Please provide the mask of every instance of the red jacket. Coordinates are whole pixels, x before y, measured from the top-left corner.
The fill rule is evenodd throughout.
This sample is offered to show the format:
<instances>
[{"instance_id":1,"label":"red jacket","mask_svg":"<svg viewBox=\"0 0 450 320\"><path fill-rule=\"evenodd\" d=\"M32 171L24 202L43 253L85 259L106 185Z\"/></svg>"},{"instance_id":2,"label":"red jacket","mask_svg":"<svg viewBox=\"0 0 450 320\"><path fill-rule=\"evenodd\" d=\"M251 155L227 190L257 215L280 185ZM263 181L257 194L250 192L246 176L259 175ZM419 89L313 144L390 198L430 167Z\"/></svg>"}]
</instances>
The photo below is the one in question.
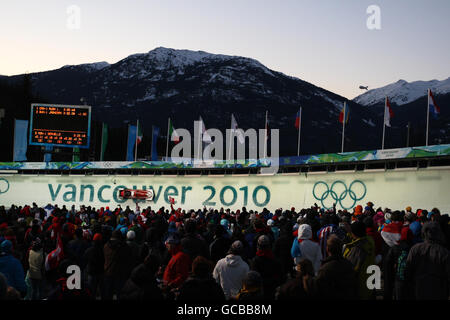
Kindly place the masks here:
<instances>
[{"instance_id":1,"label":"red jacket","mask_svg":"<svg viewBox=\"0 0 450 320\"><path fill-rule=\"evenodd\" d=\"M189 275L190 270L191 266L191 261L190 256L180 250L175 254L173 255L165 269L163 277L163 281L164 279L171 288L179 287L186 280Z\"/></svg>"}]
</instances>

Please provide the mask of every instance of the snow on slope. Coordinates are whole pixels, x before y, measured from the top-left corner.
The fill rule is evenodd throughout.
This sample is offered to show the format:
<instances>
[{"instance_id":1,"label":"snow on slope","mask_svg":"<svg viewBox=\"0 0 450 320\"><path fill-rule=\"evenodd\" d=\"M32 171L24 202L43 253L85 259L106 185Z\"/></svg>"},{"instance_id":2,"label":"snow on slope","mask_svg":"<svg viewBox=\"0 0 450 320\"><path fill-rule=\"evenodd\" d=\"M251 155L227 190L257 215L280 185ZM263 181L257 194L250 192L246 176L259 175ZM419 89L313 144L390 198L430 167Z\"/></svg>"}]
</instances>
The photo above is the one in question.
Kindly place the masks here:
<instances>
[{"instance_id":1,"label":"snow on slope","mask_svg":"<svg viewBox=\"0 0 450 320\"><path fill-rule=\"evenodd\" d=\"M441 81L437 80L408 82L404 80L400 80L396 82L380 88L370 90L363 94L353 99L354 102L367 106L383 103L385 96L388 96L390 101L398 105L401 105L409 103L427 95L427 89L430 88L434 94L445 94L450 92L450 77Z\"/></svg>"}]
</instances>

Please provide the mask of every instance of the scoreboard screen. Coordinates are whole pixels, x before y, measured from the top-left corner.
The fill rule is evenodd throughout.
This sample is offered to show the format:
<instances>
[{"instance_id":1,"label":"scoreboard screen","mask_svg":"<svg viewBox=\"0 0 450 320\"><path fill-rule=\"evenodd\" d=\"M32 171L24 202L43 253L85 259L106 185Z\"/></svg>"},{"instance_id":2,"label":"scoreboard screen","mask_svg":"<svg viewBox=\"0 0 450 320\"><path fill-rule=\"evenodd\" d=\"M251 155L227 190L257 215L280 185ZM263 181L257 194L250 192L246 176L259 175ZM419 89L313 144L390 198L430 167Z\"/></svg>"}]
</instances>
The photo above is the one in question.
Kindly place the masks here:
<instances>
[{"instance_id":1,"label":"scoreboard screen","mask_svg":"<svg viewBox=\"0 0 450 320\"><path fill-rule=\"evenodd\" d=\"M30 132L29 145L38 145L62 147L68 147L89 148L90 136L91 106L53 105L55 104L31 104Z\"/></svg>"}]
</instances>

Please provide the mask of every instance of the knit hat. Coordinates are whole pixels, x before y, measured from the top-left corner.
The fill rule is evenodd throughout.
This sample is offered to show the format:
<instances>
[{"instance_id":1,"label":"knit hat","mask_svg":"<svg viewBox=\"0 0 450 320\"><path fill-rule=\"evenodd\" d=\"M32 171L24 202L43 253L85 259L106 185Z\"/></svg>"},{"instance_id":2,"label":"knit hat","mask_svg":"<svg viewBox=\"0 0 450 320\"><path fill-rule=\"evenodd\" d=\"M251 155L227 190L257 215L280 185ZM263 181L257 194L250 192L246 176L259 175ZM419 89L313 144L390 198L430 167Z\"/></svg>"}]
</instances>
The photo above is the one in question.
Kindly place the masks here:
<instances>
[{"instance_id":1,"label":"knit hat","mask_svg":"<svg viewBox=\"0 0 450 320\"><path fill-rule=\"evenodd\" d=\"M361 205L357 205L355 208L354 213L356 215L362 214L362 211L363 209Z\"/></svg>"},{"instance_id":2,"label":"knit hat","mask_svg":"<svg viewBox=\"0 0 450 320\"><path fill-rule=\"evenodd\" d=\"M173 234L169 236L166 241L166 244L180 244L180 240L178 236L175 234Z\"/></svg>"},{"instance_id":3,"label":"knit hat","mask_svg":"<svg viewBox=\"0 0 450 320\"><path fill-rule=\"evenodd\" d=\"M102 234L100 233L96 233L93 238L93 241L100 241L98 242L102 241Z\"/></svg>"},{"instance_id":4,"label":"knit hat","mask_svg":"<svg viewBox=\"0 0 450 320\"><path fill-rule=\"evenodd\" d=\"M413 234L411 230L409 228L405 227L403 229L402 227L400 241L402 241L411 242L413 238Z\"/></svg>"},{"instance_id":5,"label":"knit hat","mask_svg":"<svg viewBox=\"0 0 450 320\"><path fill-rule=\"evenodd\" d=\"M10 254L12 251L12 242L8 240L4 240L1 244L0 246L0 250L2 254Z\"/></svg>"},{"instance_id":6,"label":"knit hat","mask_svg":"<svg viewBox=\"0 0 450 320\"><path fill-rule=\"evenodd\" d=\"M237 240L233 242L229 250L229 253L232 254L238 255L242 254L244 248L242 242L239 240Z\"/></svg>"},{"instance_id":7,"label":"knit hat","mask_svg":"<svg viewBox=\"0 0 450 320\"><path fill-rule=\"evenodd\" d=\"M268 236L266 235L262 235L258 238L257 243L257 247L260 249L265 249L269 247L270 247L270 240Z\"/></svg>"},{"instance_id":8,"label":"knit hat","mask_svg":"<svg viewBox=\"0 0 450 320\"><path fill-rule=\"evenodd\" d=\"M127 232L127 238L128 240L132 240L135 239L135 232L132 230L131 230Z\"/></svg>"}]
</instances>

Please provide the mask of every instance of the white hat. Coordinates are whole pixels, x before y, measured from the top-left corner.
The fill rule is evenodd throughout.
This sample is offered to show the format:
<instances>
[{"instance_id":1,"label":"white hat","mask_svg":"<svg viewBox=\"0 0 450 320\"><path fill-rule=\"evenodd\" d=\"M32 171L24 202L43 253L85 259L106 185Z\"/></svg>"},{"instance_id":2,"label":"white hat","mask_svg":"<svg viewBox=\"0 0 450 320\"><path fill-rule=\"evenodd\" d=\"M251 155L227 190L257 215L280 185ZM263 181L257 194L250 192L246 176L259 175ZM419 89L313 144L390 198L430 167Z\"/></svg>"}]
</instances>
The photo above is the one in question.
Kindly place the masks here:
<instances>
[{"instance_id":1,"label":"white hat","mask_svg":"<svg viewBox=\"0 0 450 320\"><path fill-rule=\"evenodd\" d=\"M132 230L131 230L127 232L127 238L128 240L132 240L135 239L135 232Z\"/></svg>"},{"instance_id":2,"label":"white hat","mask_svg":"<svg viewBox=\"0 0 450 320\"><path fill-rule=\"evenodd\" d=\"M270 218L267 222L268 227L269 226L272 226L274 223L275 222L271 219Z\"/></svg>"}]
</instances>

